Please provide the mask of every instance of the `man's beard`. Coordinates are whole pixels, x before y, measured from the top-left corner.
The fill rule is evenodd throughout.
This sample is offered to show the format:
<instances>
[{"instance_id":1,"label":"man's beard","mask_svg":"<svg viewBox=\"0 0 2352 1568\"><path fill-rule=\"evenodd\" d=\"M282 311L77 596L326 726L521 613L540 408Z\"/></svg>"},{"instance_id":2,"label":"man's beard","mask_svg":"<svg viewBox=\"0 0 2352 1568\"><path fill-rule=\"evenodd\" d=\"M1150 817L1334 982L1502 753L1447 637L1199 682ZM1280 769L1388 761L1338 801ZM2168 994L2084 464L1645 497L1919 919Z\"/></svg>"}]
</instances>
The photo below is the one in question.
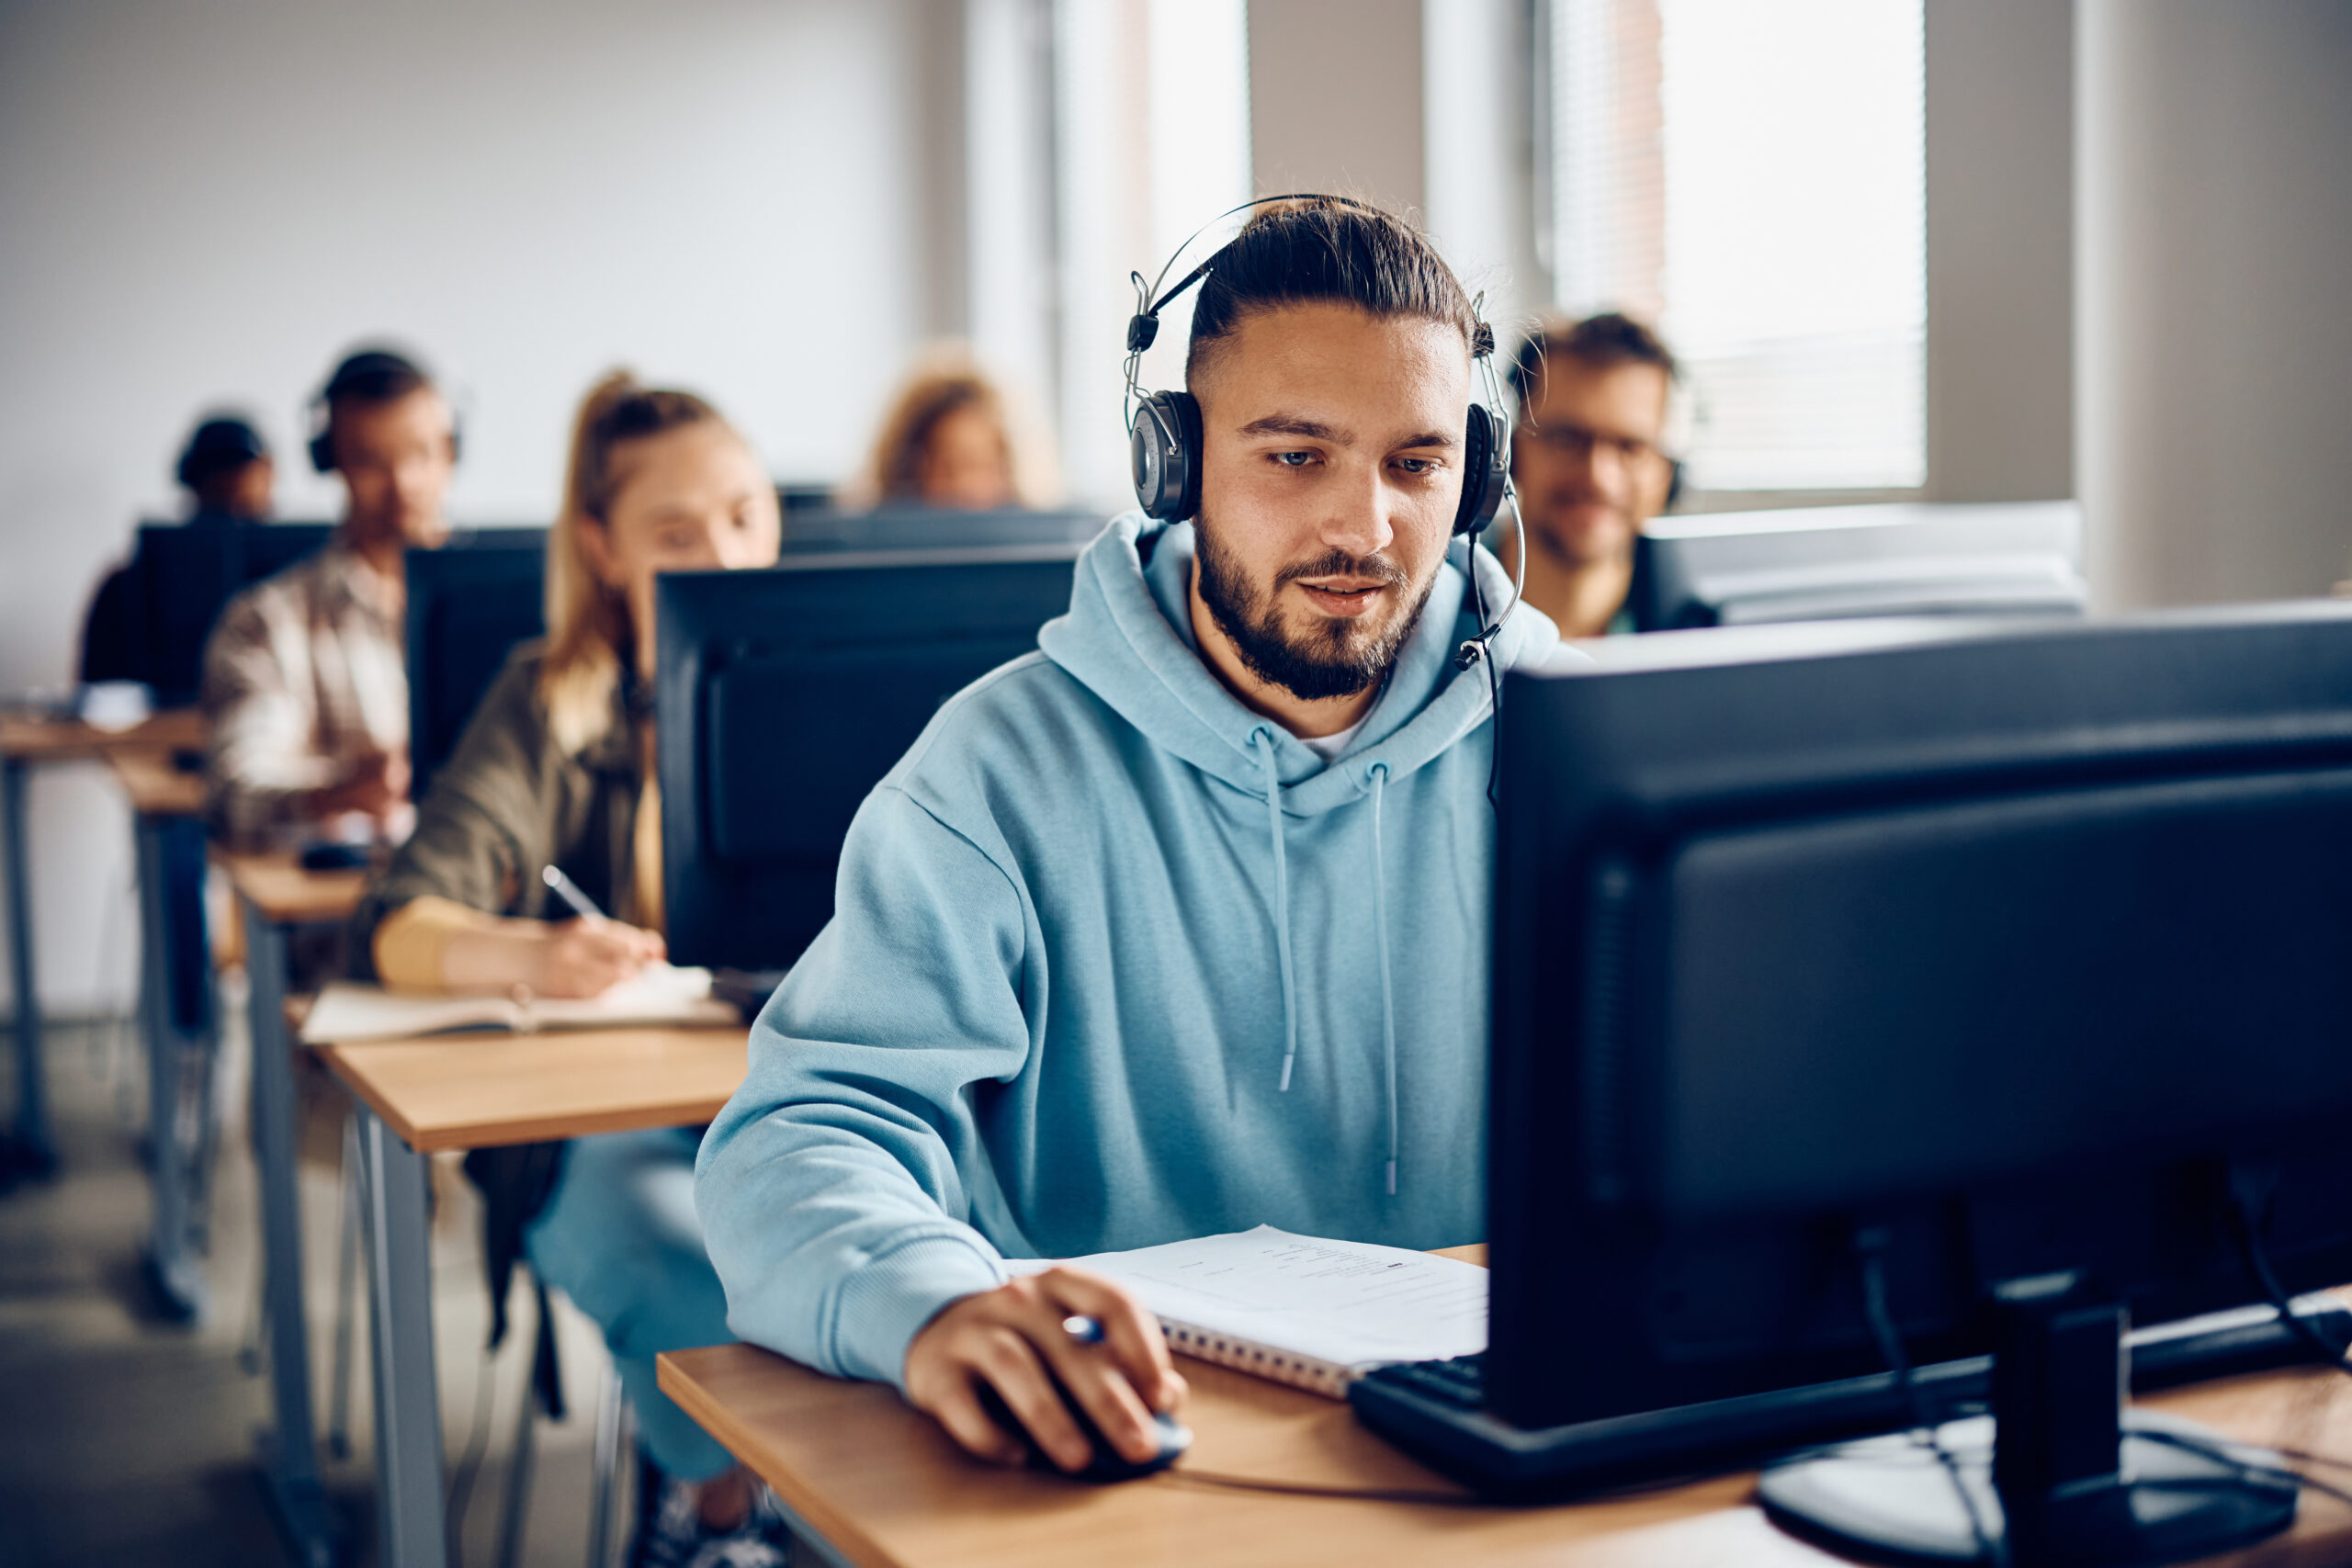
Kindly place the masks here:
<instances>
[{"instance_id":1,"label":"man's beard","mask_svg":"<svg viewBox=\"0 0 2352 1568\"><path fill-rule=\"evenodd\" d=\"M1296 579L1344 576L1380 581L1394 591L1408 585L1408 574L1384 556L1354 557L1338 549L1278 571L1270 594L1248 581L1242 567L1216 544L1212 529L1196 520L1195 541L1201 599L1251 674L1307 702L1355 695L1385 681L1418 623L1436 581L1433 571L1407 612L1394 615L1385 630L1367 626L1364 618L1318 617L1322 624L1295 637L1284 629L1278 604L1280 588Z\"/></svg>"}]
</instances>

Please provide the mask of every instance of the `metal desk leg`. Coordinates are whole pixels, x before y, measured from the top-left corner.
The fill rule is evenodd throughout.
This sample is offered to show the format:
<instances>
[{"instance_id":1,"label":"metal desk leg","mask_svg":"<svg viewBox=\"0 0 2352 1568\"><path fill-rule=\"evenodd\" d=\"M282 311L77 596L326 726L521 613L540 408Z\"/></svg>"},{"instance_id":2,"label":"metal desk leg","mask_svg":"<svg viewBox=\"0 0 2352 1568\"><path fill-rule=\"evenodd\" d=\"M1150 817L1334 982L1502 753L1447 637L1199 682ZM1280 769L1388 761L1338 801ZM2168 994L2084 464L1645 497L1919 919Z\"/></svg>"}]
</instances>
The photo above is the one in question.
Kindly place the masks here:
<instances>
[{"instance_id":1,"label":"metal desk leg","mask_svg":"<svg viewBox=\"0 0 2352 1568\"><path fill-rule=\"evenodd\" d=\"M313 1421L300 1245L295 1084L284 1007L288 979L287 931L245 903L253 1060L251 1117L265 1243L264 1292L269 1326L275 1425L261 1456L264 1483L299 1562L305 1568L330 1568L335 1558L335 1529L320 1483Z\"/></svg>"},{"instance_id":2,"label":"metal desk leg","mask_svg":"<svg viewBox=\"0 0 2352 1568\"><path fill-rule=\"evenodd\" d=\"M55 1170L56 1158L49 1130L40 1016L37 994L25 820L28 764L21 758L0 759L0 852L6 855L6 888L15 1010L15 1045L17 1061L17 1102L13 1131L0 1136L0 1180L17 1177L46 1178Z\"/></svg>"},{"instance_id":3,"label":"metal desk leg","mask_svg":"<svg viewBox=\"0 0 2352 1568\"><path fill-rule=\"evenodd\" d=\"M140 1017L149 1055L150 1089L149 1139L155 1221L142 1264L162 1311L180 1322L194 1322L205 1314L208 1292L204 1274L191 1253L190 1156L179 1135L184 1082L183 1066L193 1043L177 1026L171 993L171 963L175 938L168 914L164 822L142 815L134 823L141 939Z\"/></svg>"},{"instance_id":4,"label":"metal desk leg","mask_svg":"<svg viewBox=\"0 0 2352 1568\"><path fill-rule=\"evenodd\" d=\"M446 1568L447 1558L442 1449L431 1311L427 1162L362 1106L356 1112L362 1156L368 1256L381 1562L388 1568Z\"/></svg>"}]
</instances>

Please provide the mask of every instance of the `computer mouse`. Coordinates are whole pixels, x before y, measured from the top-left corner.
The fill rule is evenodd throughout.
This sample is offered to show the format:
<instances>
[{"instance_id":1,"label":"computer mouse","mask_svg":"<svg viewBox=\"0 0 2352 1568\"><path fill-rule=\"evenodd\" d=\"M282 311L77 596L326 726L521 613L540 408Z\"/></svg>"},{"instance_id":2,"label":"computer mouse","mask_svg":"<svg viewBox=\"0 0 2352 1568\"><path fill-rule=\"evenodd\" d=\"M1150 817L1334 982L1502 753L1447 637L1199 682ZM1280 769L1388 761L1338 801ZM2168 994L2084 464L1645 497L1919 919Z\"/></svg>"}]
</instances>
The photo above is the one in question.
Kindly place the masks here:
<instances>
[{"instance_id":1,"label":"computer mouse","mask_svg":"<svg viewBox=\"0 0 2352 1568\"><path fill-rule=\"evenodd\" d=\"M370 862L368 846L333 840L321 840L305 845L299 853L299 863L303 869L315 872L333 872L368 869Z\"/></svg>"},{"instance_id":2,"label":"computer mouse","mask_svg":"<svg viewBox=\"0 0 2352 1568\"><path fill-rule=\"evenodd\" d=\"M1055 1378L1054 1383L1071 1418L1091 1448L1093 1458L1077 1472L1063 1472L1015 1417L992 1385L980 1382L978 1392L983 1408L999 1427L1020 1440L1028 1452L1028 1467L1079 1480L1098 1483L1124 1482L1150 1475L1170 1465L1192 1446L1193 1433L1166 1412L1155 1415L1160 1449L1155 1457L1140 1463L1127 1460L1108 1442L1085 1411Z\"/></svg>"}]
</instances>

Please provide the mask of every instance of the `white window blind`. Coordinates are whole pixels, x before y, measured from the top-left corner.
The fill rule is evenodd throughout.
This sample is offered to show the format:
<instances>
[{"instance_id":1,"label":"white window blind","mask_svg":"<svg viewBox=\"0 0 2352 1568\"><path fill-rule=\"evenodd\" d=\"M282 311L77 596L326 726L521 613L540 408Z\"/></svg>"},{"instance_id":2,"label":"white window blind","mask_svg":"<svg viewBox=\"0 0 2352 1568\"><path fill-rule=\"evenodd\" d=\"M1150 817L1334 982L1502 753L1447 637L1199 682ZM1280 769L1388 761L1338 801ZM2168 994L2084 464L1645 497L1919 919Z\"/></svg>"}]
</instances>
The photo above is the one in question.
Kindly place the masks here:
<instances>
[{"instance_id":1,"label":"white window blind","mask_svg":"<svg viewBox=\"0 0 2352 1568\"><path fill-rule=\"evenodd\" d=\"M1657 324L1688 368L1692 397L1685 444L1693 487L1712 491L1906 490L1925 483L1924 92L1922 0L1551 0L1551 258L1556 304L1571 315L1617 308Z\"/></svg>"}]
</instances>

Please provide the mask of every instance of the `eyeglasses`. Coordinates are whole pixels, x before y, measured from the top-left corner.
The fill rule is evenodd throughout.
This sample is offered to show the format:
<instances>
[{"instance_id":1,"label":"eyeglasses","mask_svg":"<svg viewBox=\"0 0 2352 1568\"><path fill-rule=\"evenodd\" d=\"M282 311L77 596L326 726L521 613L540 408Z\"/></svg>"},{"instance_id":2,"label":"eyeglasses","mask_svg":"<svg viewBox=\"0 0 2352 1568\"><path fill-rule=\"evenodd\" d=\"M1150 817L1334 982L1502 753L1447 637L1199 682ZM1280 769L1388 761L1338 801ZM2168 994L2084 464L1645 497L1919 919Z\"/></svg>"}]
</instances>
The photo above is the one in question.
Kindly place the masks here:
<instances>
[{"instance_id":1,"label":"eyeglasses","mask_svg":"<svg viewBox=\"0 0 2352 1568\"><path fill-rule=\"evenodd\" d=\"M1657 462L1665 457L1661 448L1653 442L1567 423L1556 423L1544 425L1527 424L1519 428L1518 434L1564 457L1582 460L1598 454L1606 455L1629 467Z\"/></svg>"}]
</instances>

